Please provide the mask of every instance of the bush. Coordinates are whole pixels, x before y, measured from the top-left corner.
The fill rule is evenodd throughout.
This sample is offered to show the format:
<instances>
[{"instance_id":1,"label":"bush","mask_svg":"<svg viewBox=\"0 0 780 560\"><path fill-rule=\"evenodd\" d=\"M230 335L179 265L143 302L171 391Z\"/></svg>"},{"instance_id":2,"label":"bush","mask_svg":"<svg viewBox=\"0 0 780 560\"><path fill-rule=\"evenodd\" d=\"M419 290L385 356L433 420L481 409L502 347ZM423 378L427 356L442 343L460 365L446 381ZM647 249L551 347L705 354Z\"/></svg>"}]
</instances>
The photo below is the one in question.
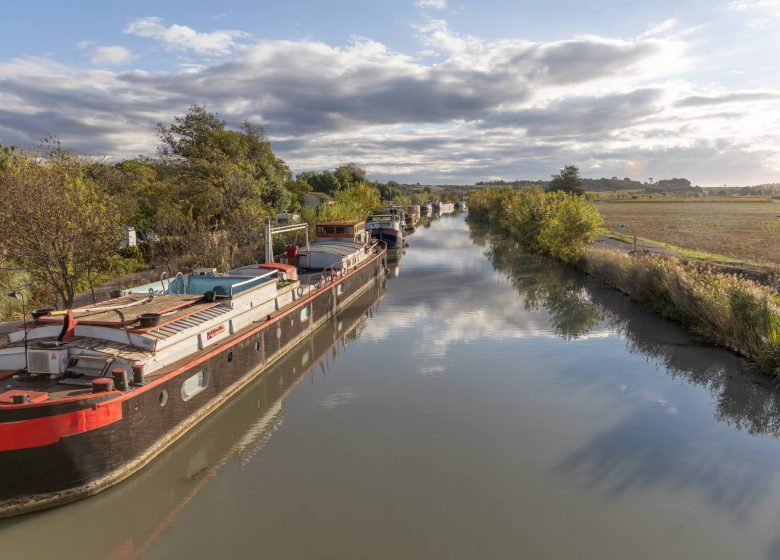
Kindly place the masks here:
<instances>
[{"instance_id":1,"label":"bush","mask_svg":"<svg viewBox=\"0 0 780 560\"><path fill-rule=\"evenodd\" d=\"M680 323L711 341L735 351L752 360L764 370L776 375L780 374L780 298L772 288L732 274L716 273L699 264L683 263L678 258L654 254L640 254L630 255L623 252L589 248L581 262L583 268L589 273L629 295L635 300L664 316Z\"/></svg>"},{"instance_id":2,"label":"bush","mask_svg":"<svg viewBox=\"0 0 780 560\"><path fill-rule=\"evenodd\" d=\"M120 250L120 255L125 258L134 260L139 261L144 260L142 249L136 245L134 246L127 246Z\"/></svg>"},{"instance_id":3,"label":"bush","mask_svg":"<svg viewBox=\"0 0 780 560\"><path fill-rule=\"evenodd\" d=\"M602 218L591 201L580 196L559 192L544 192L537 188L517 190L507 187L495 188L486 188L471 195L469 199L470 219L482 223L509 234L511 238L535 251L548 254L565 262L575 262L581 257L586 246L593 241L602 223Z\"/></svg>"}]
</instances>

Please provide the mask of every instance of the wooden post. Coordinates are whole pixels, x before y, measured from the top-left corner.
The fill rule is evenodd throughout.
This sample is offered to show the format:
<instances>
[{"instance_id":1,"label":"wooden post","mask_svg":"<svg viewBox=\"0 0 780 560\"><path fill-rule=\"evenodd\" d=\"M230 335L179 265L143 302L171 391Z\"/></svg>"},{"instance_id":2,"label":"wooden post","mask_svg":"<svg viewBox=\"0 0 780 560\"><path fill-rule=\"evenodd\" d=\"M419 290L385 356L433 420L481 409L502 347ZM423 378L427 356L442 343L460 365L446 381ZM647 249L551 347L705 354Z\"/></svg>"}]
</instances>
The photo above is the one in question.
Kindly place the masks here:
<instances>
[{"instance_id":1,"label":"wooden post","mask_svg":"<svg viewBox=\"0 0 780 560\"><path fill-rule=\"evenodd\" d=\"M635 234L633 237L633 250L636 251L637 249L637 238Z\"/></svg>"}]
</instances>

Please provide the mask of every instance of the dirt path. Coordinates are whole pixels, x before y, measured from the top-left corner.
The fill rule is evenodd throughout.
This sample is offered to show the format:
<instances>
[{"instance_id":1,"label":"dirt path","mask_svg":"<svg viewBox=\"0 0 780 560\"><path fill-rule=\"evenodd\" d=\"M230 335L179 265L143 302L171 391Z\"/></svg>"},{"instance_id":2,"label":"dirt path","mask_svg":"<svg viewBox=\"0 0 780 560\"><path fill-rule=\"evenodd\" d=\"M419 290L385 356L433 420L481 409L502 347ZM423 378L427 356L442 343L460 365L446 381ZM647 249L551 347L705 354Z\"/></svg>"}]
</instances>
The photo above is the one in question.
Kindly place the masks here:
<instances>
[{"instance_id":1,"label":"dirt path","mask_svg":"<svg viewBox=\"0 0 780 560\"><path fill-rule=\"evenodd\" d=\"M593 245L598 248L629 252L633 250L633 245L632 243L605 236L599 236ZM637 250L641 251L654 252L683 258L681 255L665 247L638 239L637 242Z\"/></svg>"},{"instance_id":2,"label":"dirt path","mask_svg":"<svg viewBox=\"0 0 780 560\"><path fill-rule=\"evenodd\" d=\"M775 285L780 277L780 269L774 267L745 264L726 264L714 262L703 259L695 259L681 254L666 247L643 240L637 240L637 250L641 252L650 252L677 257L684 262L693 262L703 264L718 272L740 275L764 284ZM629 252L634 251L632 243L605 236L599 236L592 246L596 248Z\"/></svg>"}]
</instances>

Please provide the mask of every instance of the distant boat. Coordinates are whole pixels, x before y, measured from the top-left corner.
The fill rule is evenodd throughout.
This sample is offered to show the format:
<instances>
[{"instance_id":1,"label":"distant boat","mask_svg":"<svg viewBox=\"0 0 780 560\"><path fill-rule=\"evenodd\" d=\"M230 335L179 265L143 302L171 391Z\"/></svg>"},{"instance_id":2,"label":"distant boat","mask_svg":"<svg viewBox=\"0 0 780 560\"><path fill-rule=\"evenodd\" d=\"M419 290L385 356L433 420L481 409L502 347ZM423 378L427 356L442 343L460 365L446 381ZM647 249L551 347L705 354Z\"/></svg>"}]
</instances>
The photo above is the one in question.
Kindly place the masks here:
<instances>
[{"instance_id":1,"label":"distant boat","mask_svg":"<svg viewBox=\"0 0 780 560\"><path fill-rule=\"evenodd\" d=\"M390 248L399 247L403 247L404 239L404 233L401 218L393 214L380 214L371 216L366 224L366 229L374 239L382 241Z\"/></svg>"},{"instance_id":2,"label":"distant boat","mask_svg":"<svg viewBox=\"0 0 780 560\"><path fill-rule=\"evenodd\" d=\"M10 343L0 349L0 454L0 518L68 503L96 493L132 475L195 426L336 313L357 298L387 270L385 245L366 239L363 221L323 224L325 238L300 250L291 246L283 257L273 259L271 235L300 229L307 232L306 224L273 227L265 220L266 262L238 268L223 274L206 268L123 291L118 297L102 304L61 312L45 309L33 312L33 322L9 333Z\"/></svg>"},{"instance_id":3,"label":"distant boat","mask_svg":"<svg viewBox=\"0 0 780 560\"><path fill-rule=\"evenodd\" d=\"M453 213L455 210L454 203L450 202L438 201L434 203L434 213L444 214Z\"/></svg>"}]
</instances>

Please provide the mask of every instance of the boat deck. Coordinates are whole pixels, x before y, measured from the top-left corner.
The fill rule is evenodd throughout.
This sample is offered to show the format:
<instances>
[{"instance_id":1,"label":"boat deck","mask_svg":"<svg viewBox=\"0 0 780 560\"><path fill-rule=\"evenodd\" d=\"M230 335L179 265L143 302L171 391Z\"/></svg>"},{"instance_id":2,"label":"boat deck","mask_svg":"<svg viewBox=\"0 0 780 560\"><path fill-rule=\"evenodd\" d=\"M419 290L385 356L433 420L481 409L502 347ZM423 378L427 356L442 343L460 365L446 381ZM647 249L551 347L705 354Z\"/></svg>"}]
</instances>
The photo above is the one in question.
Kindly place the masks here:
<instances>
[{"instance_id":1,"label":"boat deck","mask_svg":"<svg viewBox=\"0 0 780 560\"><path fill-rule=\"evenodd\" d=\"M153 297L132 294L111 300L105 304L97 305L73 310L73 316L82 324L88 324L96 326L105 326L121 328L125 325L132 325L139 320L140 315L148 313L156 313L166 316L170 316L170 320L175 319L174 314L180 315L187 313L186 309L196 303L203 300L203 295L158 295ZM40 317L39 322L44 323L63 324L64 314ZM124 316L124 324L118 312Z\"/></svg>"},{"instance_id":2,"label":"boat deck","mask_svg":"<svg viewBox=\"0 0 780 560\"><path fill-rule=\"evenodd\" d=\"M126 329L131 333L145 334L161 340L230 312L232 308L219 299L215 302L206 302L202 295L149 295L129 294L97 305L73 310L73 315L79 324ZM0 394L10 395L9 391L22 391L28 393L32 399L42 399L49 402L92 394L91 386L70 384L68 379L52 379L45 376L17 377L10 371L5 375L0 375ZM92 350L132 361L143 361L154 353L131 345L95 338L80 336L68 342L60 343L59 347L70 347ZM243 330L213 346L190 355L146 375L146 382L152 381L190 361L241 334ZM307 295L317 290L316 286L330 272L312 269L300 269L299 282ZM158 313L163 316L159 325L143 329L138 327L139 317L146 313ZM46 324L62 324L65 319L64 313L40 317L39 322ZM267 316L266 320L272 319L297 303L293 302ZM36 344L56 341L56 337L35 339ZM24 341L19 341L3 347L24 347ZM9 404L0 399L0 406ZM117 311L121 312L124 317L124 323Z\"/></svg>"}]
</instances>

